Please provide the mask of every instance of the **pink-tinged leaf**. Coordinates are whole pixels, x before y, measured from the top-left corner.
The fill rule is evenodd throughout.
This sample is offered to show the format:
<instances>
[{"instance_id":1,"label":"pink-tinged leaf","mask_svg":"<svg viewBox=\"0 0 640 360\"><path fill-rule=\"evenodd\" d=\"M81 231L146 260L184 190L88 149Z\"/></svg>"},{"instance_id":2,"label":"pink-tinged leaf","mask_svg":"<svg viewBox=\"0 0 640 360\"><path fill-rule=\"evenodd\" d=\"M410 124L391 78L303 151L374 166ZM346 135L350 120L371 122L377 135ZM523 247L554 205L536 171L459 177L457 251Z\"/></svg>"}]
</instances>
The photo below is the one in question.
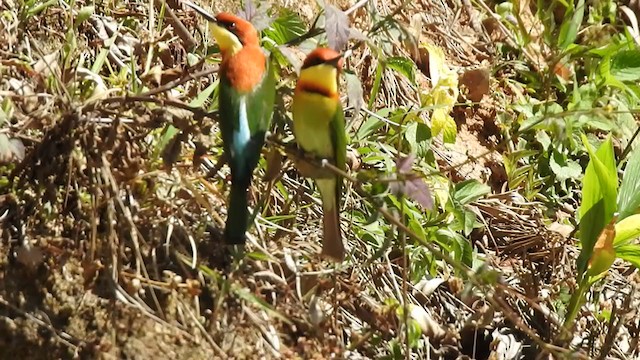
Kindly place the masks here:
<instances>
[{"instance_id":1,"label":"pink-tinged leaf","mask_svg":"<svg viewBox=\"0 0 640 360\"><path fill-rule=\"evenodd\" d=\"M398 172L401 174L408 174L412 171L412 166L415 160L415 155L413 154L409 154L409 155L405 157L401 157L398 159L396 164Z\"/></svg>"},{"instance_id":2,"label":"pink-tinged leaf","mask_svg":"<svg viewBox=\"0 0 640 360\"><path fill-rule=\"evenodd\" d=\"M400 180L389 182L389 190L393 193L397 195L403 194L415 201L423 207L430 210L433 208L433 197L427 184L422 178L416 176L412 171L412 167L416 157L414 154L409 154L408 156L399 158L396 165L398 173L405 176L406 180Z\"/></svg>"},{"instance_id":3,"label":"pink-tinged leaf","mask_svg":"<svg viewBox=\"0 0 640 360\"><path fill-rule=\"evenodd\" d=\"M414 178L406 181L405 186L405 193L407 196L415 201L426 209L431 210L433 207L433 197L428 186L425 181L421 178Z\"/></svg>"},{"instance_id":4,"label":"pink-tinged leaf","mask_svg":"<svg viewBox=\"0 0 640 360\"><path fill-rule=\"evenodd\" d=\"M329 47L337 51L341 51L346 45L349 39L350 31L348 16L343 11L332 5L327 3L325 7L325 29L327 36Z\"/></svg>"},{"instance_id":5,"label":"pink-tinged leaf","mask_svg":"<svg viewBox=\"0 0 640 360\"><path fill-rule=\"evenodd\" d=\"M252 23L257 31L261 31L265 29L270 25L273 20L267 13L267 7L265 6L256 5L253 0L245 0L243 9L238 12L238 16Z\"/></svg>"}]
</instances>

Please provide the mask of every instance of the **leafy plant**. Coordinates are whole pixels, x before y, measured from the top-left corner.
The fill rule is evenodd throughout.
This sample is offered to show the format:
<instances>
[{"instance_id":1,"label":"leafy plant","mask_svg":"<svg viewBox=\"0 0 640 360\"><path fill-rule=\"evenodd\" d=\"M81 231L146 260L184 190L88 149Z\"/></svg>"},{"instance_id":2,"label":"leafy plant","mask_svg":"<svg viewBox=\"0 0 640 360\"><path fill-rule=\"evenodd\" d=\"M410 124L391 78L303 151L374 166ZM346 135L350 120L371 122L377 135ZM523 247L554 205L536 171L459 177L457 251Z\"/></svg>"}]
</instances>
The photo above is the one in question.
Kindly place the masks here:
<instances>
[{"instance_id":1,"label":"leafy plant","mask_svg":"<svg viewBox=\"0 0 640 360\"><path fill-rule=\"evenodd\" d=\"M590 161L585 172L582 190L582 202L579 209L581 250L577 265L579 290L572 296L564 326L565 330L570 328L582 303L584 295L594 283L603 278L617 257L630 262L635 265L640 264L640 245L627 243L640 235L640 216L634 213L639 209L640 199L640 192L635 191L640 173L640 152L635 151L628 161L621 187L620 196L618 196L618 179L611 137L607 138L595 153L585 136L582 141L590 154Z\"/></svg>"}]
</instances>

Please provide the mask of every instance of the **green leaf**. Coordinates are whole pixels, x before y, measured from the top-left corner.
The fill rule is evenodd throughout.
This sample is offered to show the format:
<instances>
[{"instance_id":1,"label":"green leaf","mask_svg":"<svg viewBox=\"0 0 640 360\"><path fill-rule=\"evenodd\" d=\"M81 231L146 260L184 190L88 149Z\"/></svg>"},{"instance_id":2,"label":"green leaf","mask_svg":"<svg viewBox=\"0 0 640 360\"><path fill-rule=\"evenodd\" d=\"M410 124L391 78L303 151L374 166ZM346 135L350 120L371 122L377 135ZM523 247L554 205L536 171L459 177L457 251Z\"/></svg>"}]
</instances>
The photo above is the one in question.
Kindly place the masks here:
<instances>
[{"instance_id":1,"label":"green leaf","mask_svg":"<svg viewBox=\"0 0 640 360\"><path fill-rule=\"evenodd\" d=\"M455 185L453 199L457 204L464 205L472 202L489 193L491 189L486 185L481 183L474 179L469 179L471 180L466 180Z\"/></svg>"},{"instance_id":2,"label":"green leaf","mask_svg":"<svg viewBox=\"0 0 640 360\"><path fill-rule=\"evenodd\" d=\"M565 155L558 152L554 150L550 159L549 160L549 165L556 177L559 181L563 181L569 179L578 179L582 173L582 169L579 163L569 158Z\"/></svg>"},{"instance_id":3,"label":"green leaf","mask_svg":"<svg viewBox=\"0 0 640 360\"><path fill-rule=\"evenodd\" d=\"M430 149L431 139L431 132L428 126L421 122L412 122L406 127L405 134L405 138L407 141L411 150L411 152L415 153L417 157L421 158L425 156Z\"/></svg>"},{"instance_id":4,"label":"green leaf","mask_svg":"<svg viewBox=\"0 0 640 360\"><path fill-rule=\"evenodd\" d=\"M102 68L107 60L107 56L108 56L111 50L110 49L113 45L118 35L116 32L112 37L105 41L103 47L100 51L93 64L90 70L94 73L99 74Z\"/></svg>"},{"instance_id":5,"label":"green leaf","mask_svg":"<svg viewBox=\"0 0 640 360\"><path fill-rule=\"evenodd\" d=\"M465 236L469 236L473 230L476 223L477 217L476 219L476 214L470 211L466 210L463 212L464 218L464 225L463 229L464 233Z\"/></svg>"},{"instance_id":6,"label":"green leaf","mask_svg":"<svg viewBox=\"0 0 640 360\"><path fill-rule=\"evenodd\" d=\"M583 178L582 201L579 211L580 219L580 240L582 247L578 262L578 274L580 279L586 269L587 261L591 256L596 240L604 228L611 220L616 210L617 176L613 148L610 136L606 139L595 153L585 135L582 133L582 140L591 157Z\"/></svg>"},{"instance_id":7,"label":"green leaf","mask_svg":"<svg viewBox=\"0 0 640 360\"><path fill-rule=\"evenodd\" d=\"M629 244L616 248L616 253L617 257L626 261L627 261L640 270L640 244Z\"/></svg>"},{"instance_id":8,"label":"green leaf","mask_svg":"<svg viewBox=\"0 0 640 360\"><path fill-rule=\"evenodd\" d=\"M580 26L581 26L584 14L585 0L578 0L578 3L575 8L573 12L573 16L569 22L564 22L561 27L559 37L559 48L566 49L575 42Z\"/></svg>"},{"instance_id":9,"label":"green leaf","mask_svg":"<svg viewBox=\"0 0 640 360\"><path fill-rule=\"evenodd\" d=\"M611 60L611 66L610 68L611 74L621 81L636 81L640 79L640 50L635 49L633 50L626 50L617 52Z\"/></svg>"},{"instance_id":10,"label":"green leaf","mask_svg":"<svg viewBox=\"0 0 640 360\"><path fill-rule=\"evenodd\" d=\"M75 26L79 25L90 18L94 13L96 8L92 5L88 6L84 6L79 10L75 20Z\"/></svg>"},{"instance_id":11,"label":"green leaf","mask_svg":"<svg viewBox=\"0 0 640 360\"><path fill-rule=\"evenodd\" d=\"M384 122L377 117L371 116L362 124L356 133L354 140L363 140L372 134L377 130L384 125ZM388 110L383 109L376 114L382 117L388 115Z\"/></svg>"},{"instance_id":12,"label":"green leaf","mask_svg":"<svg viewBox=\"0 0 640 360\"><path fill-rule=\"evenodd\" d=\"M390 57L386 59L386 66L391 69L399 73L404 76L413 84L415 84L415 67L413 61L405 57Z\"/></svg>"},{"instance_id":13,"label":"green leaf","mask_svg":"<svg viewBox=\"0 0 640 360\"><path fill-rule=\"evenodd\" d=\"M455 255L455 259L470 267L472 266L473 258L473 250L470 242L464 237L459 234L455 233L453 237L454 242L452 243Z\"/></svg>"},{"instance_id":14,"label":"green leaf","mask_svg":"<svg viewBox=\"0 0 640 360\"><path fill-rule=\"evenodd\" d=\"M629 155L627 163L624 172L623 177L618 196L618 219L621 220L635 213L640 207L640 147L636 147Z\"/></svg>"},{"instance_id":15,"label":"green leaf","mask_svg":"<svg viewBox=\"0 0 640 360\"><path fill-rule=\"evenodd\" d=\"M623 219L615 224L615 236L613 241L614 245L623 245L627 243L640 235L640 214L634 214Z\"/></svg>"},{"instance_id":16,"label":"green leaf","mask_svg":"<svg viewBox=\"0 0 640 360\"><path fill-rule=\"evenodd\" d=\"M156 144L156 147L154 151L153 159L157 159L161 152L163 152L166 147L169 146L174 137L181 131L171 124L167 124L163 130L163 132L159 140Z\"/></svg>"},{"instance_id":17,"label":"green leaf","mask_svg":"<svg viewBox=\"0 0 640 360\"><path fill-rule=\"evenodd\" d=\"M283 9L280 15L268 28L264 30L265 35L274 41L279 45L282 45L290 41L303 35L306 31L306 24L297 14L292 11L287 9Z\"/></svg>"},{"instance_id":18,"label":"green leaf","mask_svg":"<svg viewBox=\"0 0 640 360\"><path fill-rule=\"evenodd\" d=\"M254 260L261 261L270 261L271 259L269 255L263 252L255 251L254 252L250 252L246 254L246 257Z\"/></svg>"},{"instance_id":19,"label":"green leaf","mask_svg":"<svg viewBox=\"0 0 640 360\"><path fill-rule=\"evenodd\" d=\"M209 98L216 88L218 86L219 80L216 80L215 82L210 85L198 94L189 104L189 106L199 108L197 107L202 107L202 106L205 102Z\"/></svg>"},{"instance_id":20,"label":"green leaf","mask_svg":"<svg viewBox=\"0 0 640 360\"><path fill-rule=\"evenodd\" d=\"M441 132L443 135L443 141L446 143L454 143L457 133L457 128L454 120L449 114L447 110L442 108L435 108L431 117L432 127L432 132L434 137L439 135Z\"/></svg>"}]
</instances>

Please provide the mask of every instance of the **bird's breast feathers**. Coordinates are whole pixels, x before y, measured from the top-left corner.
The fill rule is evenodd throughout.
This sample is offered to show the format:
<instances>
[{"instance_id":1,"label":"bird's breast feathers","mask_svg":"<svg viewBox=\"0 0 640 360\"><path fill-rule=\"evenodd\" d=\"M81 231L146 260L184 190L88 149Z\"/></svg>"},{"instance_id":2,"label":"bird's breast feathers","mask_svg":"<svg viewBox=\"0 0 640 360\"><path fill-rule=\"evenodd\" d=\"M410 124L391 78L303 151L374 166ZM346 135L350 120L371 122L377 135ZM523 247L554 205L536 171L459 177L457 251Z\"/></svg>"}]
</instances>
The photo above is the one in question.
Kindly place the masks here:
<instances>
[{"instance_id":1,"label":"bird's breast feathers","mask_svg":"<svg viewBox=\"0 0 640 360\"><path fill-rule=\"evenodd\" d=\"M294 121L294 134L298 142L305 150L321 156L330 157L334 156L333 143L331 129L331 124L339 108L339 102L335 99L325 97L316 93L296 92L292 110Z\"/></svg>"},{"instance_id":2,"label":"bird's breast feathers","mask_svg":"<svg viewBox=\"0 0 640 360\"><path fill-rule=\"evenodd\" d=\"M260 48L255 45L250 47L245 47L234 55L223 59L221 66L221 73L226 79L231 87L241 93L250 93L258 87L265 77L267 68L266 57Z\"/></svg>"}]
</instances>

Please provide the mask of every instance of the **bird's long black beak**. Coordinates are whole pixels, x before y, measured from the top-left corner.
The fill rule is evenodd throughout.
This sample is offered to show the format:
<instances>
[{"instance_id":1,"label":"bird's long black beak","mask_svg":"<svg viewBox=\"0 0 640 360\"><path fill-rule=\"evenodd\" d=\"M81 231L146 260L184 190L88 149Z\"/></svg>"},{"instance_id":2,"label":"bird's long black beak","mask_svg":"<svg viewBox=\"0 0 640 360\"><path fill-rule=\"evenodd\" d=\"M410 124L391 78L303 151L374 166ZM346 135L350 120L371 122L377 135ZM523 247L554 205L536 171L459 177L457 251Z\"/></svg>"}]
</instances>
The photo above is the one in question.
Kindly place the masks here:
<instances>
[{"instance_id":1,"label":"bird's long black beak","mask_svg":"<svg viewBox=\"0 0 640 360\"><path fill-rule=\"evenodd\" d=\"M203 8L188 0L183 0L184 4L190 7L197 12L202 16L208 21L213 23L217 23L217 21L216 17L212 15L207 11Z\"/></svg>"}]
</instances>

